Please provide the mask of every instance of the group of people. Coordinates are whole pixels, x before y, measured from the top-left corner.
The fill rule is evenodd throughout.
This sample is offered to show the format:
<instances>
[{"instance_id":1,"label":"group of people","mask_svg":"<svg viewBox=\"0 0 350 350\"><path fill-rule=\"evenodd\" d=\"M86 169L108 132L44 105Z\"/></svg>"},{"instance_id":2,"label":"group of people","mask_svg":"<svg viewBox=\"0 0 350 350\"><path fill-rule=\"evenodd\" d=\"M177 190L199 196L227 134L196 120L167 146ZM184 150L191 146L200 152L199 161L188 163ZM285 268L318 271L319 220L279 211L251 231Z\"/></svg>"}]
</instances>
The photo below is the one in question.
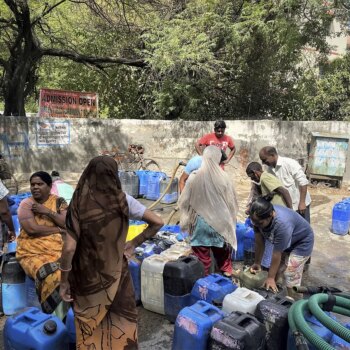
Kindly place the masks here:
<instances>
[{"instance_id":1,"label":"group of people","mask_svg":"<svg viewBox=\"0 0 350 350\"><path fill-rule=\"evenodd\" d=\"M54 313L63 320L69 307L73 305L77 335L77 349L137 349L137 315L132 282L128 269L128 259L132 258L135 248L154 235L164 225L161 218L122 190L116 162L110 156L99 156L90 161L81 176L69 203L53 189L53 179L47 172L41 171L33 173L30 178L31 197L22 201L18 210L18 216L21 228L17 243L16 257L28 276L34 279L43 312ZM283 273L289 294L293 295L292 287L300 284L304 265L311 255L314 237L309 222L310 197L307 191L307 179L299 164L294 160L279 156L274 147L264 147L259 154L262 163L268 166L266 172L258 162L249 163L246 171L253 184L247 210L255 229L255 263L250 267L253 273L259 272L262 265L269 270L265 286L275 291L280 277ZM193 252L203 264L207 275L210 271L212 255L220 272L229 278L234 275L231 258L232 250L237 250L236 227L238 201L232 180L224 169L235 153L235 146L232 138L225 134L226 125L223 120L214 123L214 132L203 136L195 144L198 155L189 161L181 177L179 187L181 194L179 200L181 230L189 232ZM142 220L149 224L142 233L130 241L126 242L129 219ZM14 238L12 219L5 212L5 191L0 184L0 217L9 227L10 237ZM53 173L56 182L58 174ZM227 147L231 151L226 155Z\"/></svg>"},{"instance_id":2,"label":"group of people","mask_svg":"<svg viewBox=\"0 0 350 350\"><path fill-rule=\"evenodd\" d=\"M118 165L110 156L99 156L91 160L81 176L69 205L65 199L53 193L53 180L49 173L42 171L34 172L30 178L30 189L32 196L22 201L18 209L18 216L21 228L17 241L16 257L28 276L35 280L37 294L43 311L64 319L70 306L74 309L77 339L76 349L137 349L137 314L132 281L129 273L127 259L132 258L135 248L154 235L164 225L163 220L135 199L122 191L121 184L118 175ZM130 241L126 242L129 219L145 221L148 225L142 233ZM9 230L14 229L8 221ZM56 181L59 174L53 173Z\"/></svg>"},{"instance_id":3,"label":"group of people","mask_svg":"<svg viewBox=\"0 0 350 350\"><path fill-rule=\"evenodd\" d=\"M253 181L246 211L254 227L255 235L255 262L249 270L253 273L259 272L262 268L268 270L268 276L264 284L266 288L278 292L278 284L284 283L290 296L296 298L301 297L292 288L300 285L305 264L310 261L314 240L314 236L310 223L310 207L311 199L307 189L308 181L300 164L293 159L280 156L274 147L266 146L260 150L259 155L262 164L267 166L266 172L259 162L251 162L246 169L247 176ZM189 232L193 252L204 265L207 275L212 264L211 255L215 258L217 269L227 277L234 275L231 260L231 251L237 247L235 231L238 208L237 198L232 181L224 170L224 166L229 162L235 151L234 140L225 134L226 123L218 120L214 125L214 132L204 136L195 143L199 155L190 159L180 179L180 193L179 205L181 218L180 223L183 229ZM231 148L229 155L224 162L221 157L221 152L225 152L227 147Z\"/></svg>"}]
</instances>

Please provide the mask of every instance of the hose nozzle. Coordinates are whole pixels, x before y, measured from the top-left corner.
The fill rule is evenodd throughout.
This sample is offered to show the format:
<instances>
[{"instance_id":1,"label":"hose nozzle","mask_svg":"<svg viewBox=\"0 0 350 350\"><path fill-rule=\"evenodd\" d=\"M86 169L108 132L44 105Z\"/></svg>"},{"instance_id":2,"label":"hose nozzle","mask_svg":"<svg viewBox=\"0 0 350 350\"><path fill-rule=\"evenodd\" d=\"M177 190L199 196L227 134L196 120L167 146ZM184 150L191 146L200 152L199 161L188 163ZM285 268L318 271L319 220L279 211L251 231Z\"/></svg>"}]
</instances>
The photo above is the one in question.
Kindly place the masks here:
<instances>
[{"instance_id":1,"label":"hose nozzle","mask_svg":"<svg viewBox=\"0 0 350 350\"><path fill-rule=\"evenodd\" d=\"M294 292L301 293L311 295L321 293L338 293L343 291L333 287L321 286L317 287L311 286L313 287L298 286L294 286L293 289Z\"/></svg>"},{"instance_id":2,"label":"hose nozzle","mask_svg":"<svg viewBox=\"0 0 350 350\"><path fill-rule=\"evenodd\" d=\"M293 333L293 335L295 340L296 348L298 350L309 350L309 347L307 343L303 334L297 331Z\"/></svg>"}]
</instances>

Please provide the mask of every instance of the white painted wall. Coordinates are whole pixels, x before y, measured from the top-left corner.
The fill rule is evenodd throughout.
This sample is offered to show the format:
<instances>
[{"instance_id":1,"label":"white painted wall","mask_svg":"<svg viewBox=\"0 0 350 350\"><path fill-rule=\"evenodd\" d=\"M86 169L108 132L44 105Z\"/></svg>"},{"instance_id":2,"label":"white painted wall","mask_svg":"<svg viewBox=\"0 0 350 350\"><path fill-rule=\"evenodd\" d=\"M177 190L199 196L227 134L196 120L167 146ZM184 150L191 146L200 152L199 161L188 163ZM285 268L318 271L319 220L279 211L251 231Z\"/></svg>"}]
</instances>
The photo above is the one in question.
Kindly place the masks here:
<instances>
[{"instance_id":1,"label":"white painted wall","mask_svg":"<svg viewBox=\"0 0 350 350\"><path fill-rule=\"evenodd\" d=\"M0 149L5 156L9 156L13 167L19 175L23 173L27 176L34 171L41 170L51 171L53 169L68 173L80 173L91 158L98 155L101 150L108 149L115 145L119 145L122 150L126 150L128 143L142 143L145 147L147 157L156 159L168 174L180 160L186 160L195 154L194 146L195 140L205 133L212 131L214 122L139 120L73 119L67 120L70 126L70 139L69 144L62 146L39 146L37 140L37 123L46 121L35 117L20 118L14 117L0 117ZM258 160L258 153L261 147L268 145L276 146L281 155L287 156L298 159L307 157L307 143L311 132L324 132L337 134L350 135L350 122L334 122L298 121L294 122L266 120L235 120L226 122L228 127L226 133L233 137L236 143L237 150L233 164L236 168L245 167L249 161ZM344 180L350 180L350 156L348 152L346 173ZM16 152L12 152L15 142L19 143ZM27 139L27 146L22 144L24 135ZM7 154L10 146L12 154Z\"/></svg>"}]
</instances>

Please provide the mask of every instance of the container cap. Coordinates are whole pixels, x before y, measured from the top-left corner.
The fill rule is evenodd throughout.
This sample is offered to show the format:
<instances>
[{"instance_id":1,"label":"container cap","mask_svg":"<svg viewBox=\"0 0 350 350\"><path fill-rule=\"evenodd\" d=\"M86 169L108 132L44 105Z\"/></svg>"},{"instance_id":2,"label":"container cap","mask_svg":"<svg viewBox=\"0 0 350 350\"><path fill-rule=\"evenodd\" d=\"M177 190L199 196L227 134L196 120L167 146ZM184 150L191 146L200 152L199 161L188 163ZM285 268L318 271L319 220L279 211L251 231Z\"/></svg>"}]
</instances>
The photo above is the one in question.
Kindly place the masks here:
<instances>
[{"instance_id":1,"label":"container cap","mask_svg":"<svg viewBox=\"0 0 350 350\"><path fill-rule=\"evenodd\" d=\"M47 320L49 321L46 321L43 328L45 333L50 335L51 334L55 333L57 329L57 325L55 321L51 320Z\"/></svg>"}]
</instances>

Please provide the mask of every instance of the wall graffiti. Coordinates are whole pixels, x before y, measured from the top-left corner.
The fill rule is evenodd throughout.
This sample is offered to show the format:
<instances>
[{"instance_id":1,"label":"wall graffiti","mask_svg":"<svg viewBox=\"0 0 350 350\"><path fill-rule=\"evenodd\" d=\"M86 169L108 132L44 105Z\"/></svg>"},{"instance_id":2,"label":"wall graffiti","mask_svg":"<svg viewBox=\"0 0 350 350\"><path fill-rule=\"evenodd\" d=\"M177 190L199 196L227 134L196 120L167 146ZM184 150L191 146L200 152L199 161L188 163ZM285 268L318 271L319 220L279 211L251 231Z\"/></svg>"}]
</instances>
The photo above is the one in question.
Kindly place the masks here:
<instances>
[{"instance_id":1,"label":"wall graffiti","mask_svg":"<svg viewBox=\"0 0 350 350\"><path fill-rule=\"evenodd\" d=\"M3 156L7 158L17 158L22 156L25 151L29 150L29 140L28 136L26 132L19 132L12 134L4 133L0 133L0 151Z\"/></svg>"}]
</instances>

